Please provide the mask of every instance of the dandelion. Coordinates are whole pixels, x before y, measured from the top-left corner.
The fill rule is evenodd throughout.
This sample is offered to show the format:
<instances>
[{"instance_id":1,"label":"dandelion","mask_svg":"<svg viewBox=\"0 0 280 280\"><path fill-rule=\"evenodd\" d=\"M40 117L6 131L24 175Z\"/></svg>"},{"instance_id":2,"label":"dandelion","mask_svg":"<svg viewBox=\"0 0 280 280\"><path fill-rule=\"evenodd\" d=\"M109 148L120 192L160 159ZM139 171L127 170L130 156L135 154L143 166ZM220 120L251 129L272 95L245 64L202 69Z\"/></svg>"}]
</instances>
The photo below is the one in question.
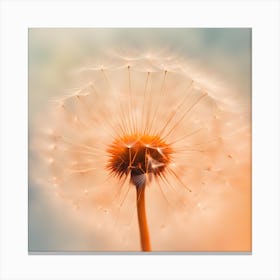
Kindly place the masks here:
<instances>
[{"instance_id":1,"label":"dandelion","mask_svg":"<svg viewBox=\"0 0 280 280\"><path fill-rule=\"evenodd\" d=\"M115 226L121 223L121 219L134 220L136 211L141 247L143 251L152 251L154 244L159 251L163 243L157 243L157 231L166 227L165 219L171 215L176 219L181 218L184 223L190 216L190 211L203 211L214 202L214 195L218 197L234 188L248 187L250 183L250 159L249 155L250 135L246 106L227 88L223 88L211 79L204 79L193 66L175 57L151 54L134 57L114 57L109 64L98 65L78 69L79 84L62 98L53 102L39 121L33 143L37 156L35 177L39 177L41 184L54 187L61 198L72 203L73 207L79 211L84 211L88 217L93 216L95 228L105 228L113 235L119 235ZM238 171L238 176L231 176ZM202 197L209 198L203 201Z\"/></svg>"}]
</instances>

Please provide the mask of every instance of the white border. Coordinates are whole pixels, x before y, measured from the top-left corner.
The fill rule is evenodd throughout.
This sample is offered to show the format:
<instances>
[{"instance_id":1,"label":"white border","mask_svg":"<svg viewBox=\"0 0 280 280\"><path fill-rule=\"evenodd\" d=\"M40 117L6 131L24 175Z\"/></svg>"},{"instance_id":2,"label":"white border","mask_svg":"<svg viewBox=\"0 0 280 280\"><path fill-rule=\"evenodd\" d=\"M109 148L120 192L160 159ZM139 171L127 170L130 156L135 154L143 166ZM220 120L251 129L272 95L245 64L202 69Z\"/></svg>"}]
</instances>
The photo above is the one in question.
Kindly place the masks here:
<instances>
[{"instance_id":1,"label":"white border","mask_svg":"<svg viewBox=\"0 0 280 280\"><path fill-rule=\"evenodd\" d=\"M279 264L279 156L279 1L273 1L161 1L141 1L137 2L97 1L21 1L1 1L1 176L1 279L142 279L280 279ZM101 255L66 256L62 255L50 256L28 255L27 248L27 27L97 27L131 27L135 26L150 27L253 27L253 255L207 255L147 256L137 255L107 256Z\"/></svg>"}]
</instances>

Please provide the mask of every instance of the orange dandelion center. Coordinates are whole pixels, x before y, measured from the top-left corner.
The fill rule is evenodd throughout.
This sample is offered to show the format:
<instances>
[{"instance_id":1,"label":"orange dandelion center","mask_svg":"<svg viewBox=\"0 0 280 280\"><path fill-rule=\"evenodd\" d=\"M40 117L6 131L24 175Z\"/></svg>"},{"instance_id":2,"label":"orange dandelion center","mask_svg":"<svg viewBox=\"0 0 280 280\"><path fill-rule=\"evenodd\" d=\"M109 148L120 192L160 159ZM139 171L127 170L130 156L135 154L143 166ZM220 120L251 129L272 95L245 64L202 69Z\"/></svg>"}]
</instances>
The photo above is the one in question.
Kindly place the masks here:
<instances>
[{"instance_id":1,"label":"orange dandelion center","mask_svg":"<svg viewBox=\"0 0 280 280\"><path fill-rule=\"evenodd\" d=\"M151 175L158 176L162 174L171 160L172 149L168 144L163 141L160 137L151 135L129 135L114 140L114 142L108 147L107 151L109 155L109 161L106 168L113 174L120 177L130 174L132 183L137 187L143 186L146 184L147 176L151 178Z\"/></svg>"}]
</instances>

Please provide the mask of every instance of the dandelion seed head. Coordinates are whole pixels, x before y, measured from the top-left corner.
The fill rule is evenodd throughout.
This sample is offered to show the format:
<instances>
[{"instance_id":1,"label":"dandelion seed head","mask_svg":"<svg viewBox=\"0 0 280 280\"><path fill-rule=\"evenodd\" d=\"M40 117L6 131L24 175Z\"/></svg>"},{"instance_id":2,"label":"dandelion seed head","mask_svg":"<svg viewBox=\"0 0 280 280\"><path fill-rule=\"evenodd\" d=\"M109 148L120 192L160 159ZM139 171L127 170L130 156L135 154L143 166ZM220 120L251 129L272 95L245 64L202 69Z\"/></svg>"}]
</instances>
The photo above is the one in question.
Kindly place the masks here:
<instances>
[{"instance_id":1,"label":"dandelion seed head","mask_svg":"<svg viewBox=\"0 0 280 280\"><path fill-rule=\"evenodd\" d=\"M35 181L48 189L53 183L56 187L55 194L78 210L82 222L92 228L102 228L104 232L115 232L115 224L119 227L118 234L110 235L110 249L132 249L138 246L137 227L135 220L135 207L134 190L131 185L139 186L147 185L147 207L153 240L154 248L179 250L189 248L184 239L190 227L199 228L199 222L204 225L206 208L214 223L220 222L222 210L229 211L225 204L217 203L227 196L230 191L237 197L236 190L250 188L250 129L246 106L240 106L240 98L236 100L236 95L196 67L169 53L157 52L150 52L146 54L138 55L132 53L125 56L114 54L106 61L80 68L75 72L78 81L58 102L51 102L46 111L37 121L35 134L31 145L36 156L34 161L32 174ZM171 244L168 240L174 240L172 229L183 228L176 236L176 241ZM194 221L192 215L195 211L200 211ZM125 245L121 240L131 240ZM157 232L164 224L164 231ZM107 209L106 213L99 209Z\"/></svg>"}]
</instances>

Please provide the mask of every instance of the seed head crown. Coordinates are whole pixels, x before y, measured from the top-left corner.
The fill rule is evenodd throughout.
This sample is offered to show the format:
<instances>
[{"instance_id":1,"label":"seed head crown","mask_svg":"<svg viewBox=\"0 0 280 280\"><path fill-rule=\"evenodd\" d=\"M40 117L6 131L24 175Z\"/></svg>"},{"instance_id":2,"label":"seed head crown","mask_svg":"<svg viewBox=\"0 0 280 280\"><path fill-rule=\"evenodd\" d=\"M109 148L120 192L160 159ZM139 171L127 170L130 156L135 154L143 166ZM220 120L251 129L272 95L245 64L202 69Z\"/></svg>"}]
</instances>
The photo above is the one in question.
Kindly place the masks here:
<instances>
[{"instance_id":1,"label":"seed head crown","mask_svg":"<svg viewBox=\"0 0 280 280\"><path fill-rule=\"evenodd\" d=\"M108 147L107 151L109 155L109 159L107 167L114 175L121 177L130 173L131 181L136 187L140 187L146 184L147 177L158 176L162 175L166 166L170 163L172 151L171 147L158 136L152 135L129 135L114 140L112 144Z\"/></svg>"}]
</instances>

